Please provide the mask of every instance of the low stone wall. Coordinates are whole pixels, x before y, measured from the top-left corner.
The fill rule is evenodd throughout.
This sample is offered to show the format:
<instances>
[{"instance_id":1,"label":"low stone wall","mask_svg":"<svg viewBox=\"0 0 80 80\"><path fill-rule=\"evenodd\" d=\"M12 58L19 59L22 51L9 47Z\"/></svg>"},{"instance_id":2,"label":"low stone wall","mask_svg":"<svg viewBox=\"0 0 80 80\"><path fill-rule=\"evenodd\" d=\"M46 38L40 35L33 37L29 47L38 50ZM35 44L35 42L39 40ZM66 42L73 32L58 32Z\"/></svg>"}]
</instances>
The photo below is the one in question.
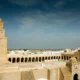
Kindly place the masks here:
<instances>
[{"instance_id":1,"label":"low stone wall","mask_svg":"<svg viewBox=\"0 0 80 80\"><path fill-rule=\"evenodd\" d=\"M60 78L60 73L61 73L59 68L50 68L40 67L42 68L30 69L29 70L24 68L22 69L17 70L15 71L16 70L12 71L14 70L10 71L12 70L8 71L4 71L0 72L0 80L37 80L43 78L49 80L65 80L67 79L62 79L63 77ZM69 80L70 80L70 79L69 78Z\"/></svg>"},{"instance_id":2,"label":"low stone wall","mask_svg":"<svg viewBox=\"0 0 80 80\"><path fill-rule=\"evenodd\" d=\"M22 71L21 74L21 80L35 80L35 78L32 70L28 71Z\"/></svg>"},{"instance_id":3,"label":"low stone wall","mask_svg":"<svg viewBox=\"0 0 80 80\"><path fill-rule=\"evenodd\" d=\"M59 76L58 71L59 73L59 69L55 68L57 69L53 68L55 69L51 69L50 72L50 80L58 80Z\"/></svg>"},{"instance_id":4,"label":"low stone wall","mask_svg":"<svg viewBox=\"0 0 80 80\"><path fill-rule=\"evenodd\" d=\"M47 69L43 68L39 69L34 69L33 71L35 79L36 80L41 79L39 78L43 78L47 79L48 78L48 74Z\"/></svg>"},{"instance_id":5,"label":"low stone wall","mask_svg":"<svg viewBox=\"0 0 80 80\"><path fill-rule=\"evenodd\" d=\"M18 72L6 72L0 73L0 80L21 80L21 73L17 71Z\"/></svg>"}]
</instances>

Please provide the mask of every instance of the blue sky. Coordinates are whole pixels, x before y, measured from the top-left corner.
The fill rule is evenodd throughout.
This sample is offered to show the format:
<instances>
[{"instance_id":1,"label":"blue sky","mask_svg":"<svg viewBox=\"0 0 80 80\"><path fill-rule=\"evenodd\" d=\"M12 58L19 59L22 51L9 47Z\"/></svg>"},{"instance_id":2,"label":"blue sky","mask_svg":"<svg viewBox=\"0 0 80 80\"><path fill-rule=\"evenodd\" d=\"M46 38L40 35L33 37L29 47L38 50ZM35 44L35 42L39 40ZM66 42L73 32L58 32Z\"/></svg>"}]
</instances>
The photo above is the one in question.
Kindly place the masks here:
<instances>
[{"instance_id":1,"label":"blue sky","mask_svg":"<svg viewBox=\"0 0 80 80\"><path fill-rule=\"evenodd\" d=\"M32 49L44 49L42 48L48 49L52 49L57 48L55 49L66 48L75 48L80 47L80 0L0 0L0 16L4 22L4 27L6 31L6 35L8 39L8 48L13 48L17 49L21 48Z\"/></svg>"}]
</instances>

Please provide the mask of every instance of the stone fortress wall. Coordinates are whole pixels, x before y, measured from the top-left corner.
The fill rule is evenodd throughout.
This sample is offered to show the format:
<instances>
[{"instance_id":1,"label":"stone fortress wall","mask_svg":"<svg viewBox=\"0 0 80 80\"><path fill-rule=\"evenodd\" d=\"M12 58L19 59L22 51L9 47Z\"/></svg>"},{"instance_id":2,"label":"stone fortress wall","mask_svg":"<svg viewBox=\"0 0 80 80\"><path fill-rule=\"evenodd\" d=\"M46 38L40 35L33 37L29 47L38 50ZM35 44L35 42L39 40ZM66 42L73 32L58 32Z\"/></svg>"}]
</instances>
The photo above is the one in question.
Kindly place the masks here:
<instances>
[{"instance_id":1,"label":"stone fortress wall","mask_svg":"<svg viewBox=\"0 0 80 80\"><path fill-rule=\"evenodd\" d=\"M71 58L72 57L74 57L78 60L76 61L80 61L80 49L78 49L68 52L64 52L56 54L54 51L54 54L22 54L24 53L20 54L9 54L7 55L7 59L9 62L16 63L22 63L35 62L40 62L53 61L65 61L65 62Z\"/></svg>"},{"instance_id":2,"label":"stone fortress wall","mask_svg":"<svg viewBox=\"0 0 80 80\"><path fill-rule=\"evenodd\" d=\"M7 59L8 59L9 62L16 63L22 63L35 62L41 62L54 61L65 61L69 60L72 56L73 55L67 56L62 56L48 55L43 55L38 54L34 55L8 55Z\"/></svg>"}]
</instances>

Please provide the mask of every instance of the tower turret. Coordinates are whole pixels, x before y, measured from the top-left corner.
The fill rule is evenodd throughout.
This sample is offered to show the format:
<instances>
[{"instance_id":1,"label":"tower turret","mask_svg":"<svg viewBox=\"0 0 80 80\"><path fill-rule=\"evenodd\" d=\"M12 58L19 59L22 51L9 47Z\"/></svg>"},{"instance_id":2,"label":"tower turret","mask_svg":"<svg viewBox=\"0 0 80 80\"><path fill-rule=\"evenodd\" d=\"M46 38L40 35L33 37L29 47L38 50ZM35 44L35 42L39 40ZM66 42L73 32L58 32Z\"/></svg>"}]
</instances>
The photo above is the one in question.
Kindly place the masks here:
<instances>
[{"instance_id":1,"label":"tower turret","mask_svg":"<svg viewBox=\"0 0 80 80\"><path fill-rule=\"evenodd\" d=\"M0 17L0 30L4 29L3 28L3 25L4 23Z\"/></svg>"},{"instance_id":2,"label":"tower turret","mask_svg":"<svg viewBox=\"0 0 80 80\"><path fill-rule=\"evenodd\" d=\"M0 19L0 60L4 60L3 59L5 60L7 57L7 38L5 36L5 31L3 27L4 22L3 22L1 18Z\"/></svg>"}]
</instances>

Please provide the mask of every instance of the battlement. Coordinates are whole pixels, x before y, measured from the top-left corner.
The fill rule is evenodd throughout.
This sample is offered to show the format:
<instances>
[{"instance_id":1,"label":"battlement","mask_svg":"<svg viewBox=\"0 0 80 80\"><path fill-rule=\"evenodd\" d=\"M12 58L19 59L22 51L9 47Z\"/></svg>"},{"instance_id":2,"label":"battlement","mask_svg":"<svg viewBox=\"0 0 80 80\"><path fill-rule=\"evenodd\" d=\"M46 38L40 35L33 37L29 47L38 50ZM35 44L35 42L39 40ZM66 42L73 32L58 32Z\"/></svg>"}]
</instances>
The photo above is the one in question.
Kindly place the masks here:
<instances>
[{"instance_id":1,"label":"battlement","mask_svg":"<svg viewBox=\"0 0 80 80\"><path fill-rule=\"evenodd\" d=\"M4 29L3 28L3 25L4 23L0 17L0 30Z\"/></svg>"}]
</instances>

